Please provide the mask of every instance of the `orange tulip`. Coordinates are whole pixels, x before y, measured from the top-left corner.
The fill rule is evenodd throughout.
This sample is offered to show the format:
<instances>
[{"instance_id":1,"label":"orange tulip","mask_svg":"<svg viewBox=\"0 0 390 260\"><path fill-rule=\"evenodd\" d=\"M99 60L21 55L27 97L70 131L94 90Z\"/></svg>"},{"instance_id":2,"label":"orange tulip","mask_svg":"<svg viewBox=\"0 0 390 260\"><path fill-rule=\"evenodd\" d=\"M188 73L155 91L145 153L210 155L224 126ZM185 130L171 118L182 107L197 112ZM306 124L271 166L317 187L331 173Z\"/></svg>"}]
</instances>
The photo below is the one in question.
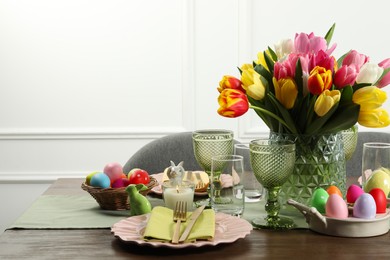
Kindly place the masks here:
<instances>
[{"instance_id":1,"label":"orange tulip","mask_svg":"<svg viewBox=\"0 0 390 260\"><path fill-rule=\"evenodd\" d=\"M242 91L234 89L224 89L220 94L218 98L219 107L218 111L217 111L219 115L226 117L232 117L230 118L238 117L242 115L248 111L249 107L249 105L247 97Z\"/></svg>"},{"instance_id":2,"label":"orange tulip","mask_svg":"<svg viewBox=\"0 0 390 260\"><path fill-rule=\"evenodd\" d=\"M310 73L308 80L308 88L311 94L317 95L321 94L324 90L329 90L332 85L332 71L326 69L322 67L318 66L314 67Z\"/></svg>"}]
</instances>

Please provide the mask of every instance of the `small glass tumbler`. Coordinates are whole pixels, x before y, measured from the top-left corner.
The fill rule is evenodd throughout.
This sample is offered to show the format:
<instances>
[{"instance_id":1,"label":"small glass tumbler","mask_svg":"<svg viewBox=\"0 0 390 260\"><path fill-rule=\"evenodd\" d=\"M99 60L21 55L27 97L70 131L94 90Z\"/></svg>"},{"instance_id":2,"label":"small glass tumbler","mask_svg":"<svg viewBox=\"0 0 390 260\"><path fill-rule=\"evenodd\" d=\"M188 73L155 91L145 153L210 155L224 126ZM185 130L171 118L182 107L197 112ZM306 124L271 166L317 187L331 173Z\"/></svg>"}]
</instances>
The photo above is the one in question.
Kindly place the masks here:
<instances>
[{"instance_id":1,"label":"small glass tumbler","mask_svg":"<svg viewBox=\"0 0 390 260\"><path fill-rule=\"evenodd\" d=\"M165 181L162 185L163 191L163 199L166 207L172 209L174 209L177 201L181 201L186 202L188 211L189 209L190 211L193 207L194 196L195 184L192 182L187 181L183 181L182 183L177 185L173 184L169 181Z\"/></svg>"},{"instance_id":2,"label":"small glass tumbler","mask_svg":"<svg viewBox=\"0 0 390 260\"><path fill-rule=\"evenodd\" d=\"M211 186L210 193L211 207L217 212L221 212L239 217L243 214L245 194L243 183L243 157L238 155L220 155L216 156L213 156L211 160Z\"/></svg>"},{"instance_id":3,"label":"small glass tumbler","mask_svg":"<svg viewBox=\"0 0 390 260\"><path fill-rule=\"evenodd\" d=\"M245 177L243 183L245 191L245 202L257 202L261 200L264 196L264 192L265 190L261 184L259 183L254 174L253 171L250 160L250 154L249 143L243 143L239 144L234 144L234 154L242 156L243 158L244 175Z\"/></svg>"},{"instance_id":4,"label":"small glass tumbler","mask_svg":"<svg viewBox=\"0 0 390 260\"><path fill-rule=\"evenodd\" d=\"M385 185L382 188L390 189L390 143L371 142L363 144L362 165L362 185L366 192L368 192L371 186L378 186Z\"/></svg>"}]
</instances>

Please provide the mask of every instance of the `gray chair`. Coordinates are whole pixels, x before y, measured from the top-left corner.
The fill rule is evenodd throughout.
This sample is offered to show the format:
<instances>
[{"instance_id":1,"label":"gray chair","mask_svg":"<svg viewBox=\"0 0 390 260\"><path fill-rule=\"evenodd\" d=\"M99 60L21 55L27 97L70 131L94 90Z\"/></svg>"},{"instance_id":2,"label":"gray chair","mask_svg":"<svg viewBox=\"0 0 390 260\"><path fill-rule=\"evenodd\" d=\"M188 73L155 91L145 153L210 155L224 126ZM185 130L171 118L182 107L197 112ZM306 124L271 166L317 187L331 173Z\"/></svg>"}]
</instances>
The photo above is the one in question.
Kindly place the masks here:
<instances>
[{"instance_id":1,"label":"gray chair","mask_svg":"<svg viewBox=\"0 0 390 260\"><path fill-rule=\"evenodd\" d=\"M170 166L171 159L176 164L182 161L184 162L184 168L187 170L201 170L194 156L192 140L192 132L183 132L168 135L155 140L147 144L137 151L126 163L123 167L123 171L127 174L132 168L140 168L145 170L150 174L162 173L166 167ZM234 142L237 143L236 139Z\"/></svg>"},{"instance_id":2,"label":"gray chair","mask_svg":"<svg viewBox=\"0 0 390 260\"><path fill-rule=\"evenodd\" d=\"M192 137L192 132L182 132L168 135L152 141L141 148L129 159L123 167L123 171L127 174L132 168L140 168L145 170L150 174L162 173L166 167L170 166L171 159L176 164L184 160L184 168L187 170L199 170L201 169L196 160L193 152Z\"/></svg>"},{"instance_id":3,"label":"gray chair","mask_svg":"<svg viewBox=\"0 0 390 260\"><path fill-rule=\"evenodd\" d=\"M357 144L356 149L352 157L348 162L347 160L347 175L350 176L361 176L362 172L362 160L363 144L367 142L379 142L390 143L390 133L378 132L358 132L358 140Z\"/></svg>"}]
</instances>

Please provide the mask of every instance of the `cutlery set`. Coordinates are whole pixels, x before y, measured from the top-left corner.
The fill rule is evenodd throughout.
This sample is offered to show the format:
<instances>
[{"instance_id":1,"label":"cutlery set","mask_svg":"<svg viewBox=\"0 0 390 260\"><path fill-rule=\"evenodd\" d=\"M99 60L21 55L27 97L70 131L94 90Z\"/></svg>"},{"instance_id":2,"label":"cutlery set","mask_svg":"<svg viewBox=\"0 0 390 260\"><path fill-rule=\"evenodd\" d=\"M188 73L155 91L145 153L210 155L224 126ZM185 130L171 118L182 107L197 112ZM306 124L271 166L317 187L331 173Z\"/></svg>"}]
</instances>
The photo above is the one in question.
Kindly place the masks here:
<instances>
[{"instance_id":1,"label":"cutlery set","mask_svg":"<svg viewBox=\"0 0 390 260\"><path fill-rule=\"evenodd\" d=\"M189 218L189 222L186 228L180 237L180 227L182 222L186 222L187 220L187 203L182 201L178 201L175 206L175 208L173 214L173 221L176 222L176 223L174 227L174 232L172 240L172 243L175 244L181 243L185 241L189 235L194 225L199 217L202 213L205 207L205 205L202 206L198 208L193 212Z\"/></svg>"}]
</instances>

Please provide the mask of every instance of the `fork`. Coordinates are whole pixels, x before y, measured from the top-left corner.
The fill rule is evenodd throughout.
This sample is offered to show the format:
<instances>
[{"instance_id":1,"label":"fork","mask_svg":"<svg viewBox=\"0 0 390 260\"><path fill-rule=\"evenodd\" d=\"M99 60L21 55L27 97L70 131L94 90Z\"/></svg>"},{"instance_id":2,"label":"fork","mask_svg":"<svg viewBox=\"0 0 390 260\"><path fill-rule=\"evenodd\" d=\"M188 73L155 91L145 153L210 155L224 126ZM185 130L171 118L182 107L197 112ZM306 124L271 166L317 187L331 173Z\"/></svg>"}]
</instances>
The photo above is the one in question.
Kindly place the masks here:
<instances>
[{"instance_id":1,"label":"fork","mask_svg":"<svg viewBox=\"0 0 390 260\"><path fill-rule=\"evenodd\" d=\"M176 223L174 230L172 241L173 244L177 244L179 242L180 230L181 222L185 222L187 218L187 203L182 201L177 201L175 205L175 208L173 214L173 221L177 222Z\"/></svg>"},{"instance_id":2,"label":"fork","mask_svg":"<svg viewBox=\"0 0 390 260\"><path fill-rule=\"evenodd\" d=\"M203 182L199 172L196 172L195 174L198 181L195 187L196 190L201 190L205 188L206 186L207 185Z\"/></svg>"}]
</instances>

